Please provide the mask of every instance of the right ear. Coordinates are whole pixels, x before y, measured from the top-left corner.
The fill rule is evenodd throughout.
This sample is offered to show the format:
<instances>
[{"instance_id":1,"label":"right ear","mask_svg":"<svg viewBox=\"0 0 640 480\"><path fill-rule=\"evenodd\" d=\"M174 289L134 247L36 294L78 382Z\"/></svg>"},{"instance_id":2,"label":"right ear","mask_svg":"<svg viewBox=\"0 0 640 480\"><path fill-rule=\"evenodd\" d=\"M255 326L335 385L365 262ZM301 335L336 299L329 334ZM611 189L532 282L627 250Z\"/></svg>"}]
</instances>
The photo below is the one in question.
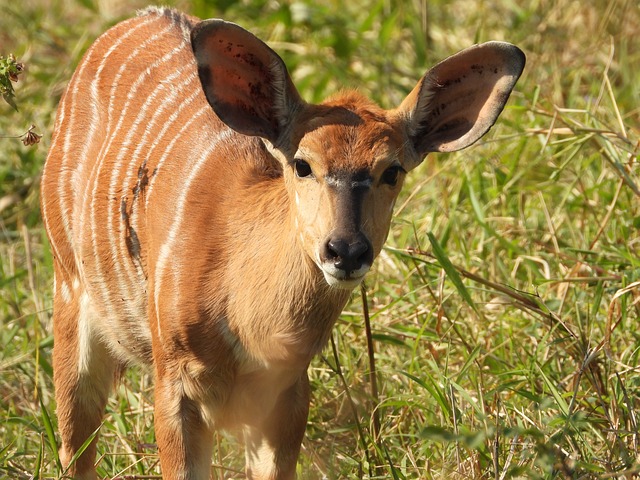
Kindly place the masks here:
<instances>
[{"instance_id":1,"label":"right ear","mask_svg":"<svg viewBox=\"0 0 640 480\"><path fill-rule=\"evenodd\" d=\"M246 135L263 137L273 144L278 145L296 113L304 104L290 78L283 60L269 47L254 35L236 24L217 19L203 21L196 25L191 34L192 46L197 63L199 76L207 99L217 116L233 130Z\"/></svg>"}]
</instances>

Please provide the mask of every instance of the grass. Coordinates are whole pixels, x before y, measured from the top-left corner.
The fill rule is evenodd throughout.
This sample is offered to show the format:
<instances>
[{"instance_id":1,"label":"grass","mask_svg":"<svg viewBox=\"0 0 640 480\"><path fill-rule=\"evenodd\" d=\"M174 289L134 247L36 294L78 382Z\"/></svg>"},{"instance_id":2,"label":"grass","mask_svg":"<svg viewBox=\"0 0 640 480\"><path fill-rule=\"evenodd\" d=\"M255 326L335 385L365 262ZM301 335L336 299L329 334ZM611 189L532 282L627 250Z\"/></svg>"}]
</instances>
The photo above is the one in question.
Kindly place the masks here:
<instances>
[{"instance_id":1,"label":"grass","mask_svg":"<svg viewBox=\"0 0 640 480\"><path fill-rule=\"evenodd\" d=\"M508 0L402 1L397 0L276 3L257 0L224 1L213 7L203 0L181 1L180 7L202 17L222 16L247 26L281 52L305 98L314 102L343 86L356 86L388 108L397 104L430 64L479 40L502 39L518 44L528 54L527 68L497 125L482 143L465 152L431 157L411 176L397 207L388 243L365 284L375 355L377 394L372 394L362 297L356 292L336 327L331 343L310 368L313 402L299 467L300 478L486 479L531 478L629 479L639 477L640 345L640 190L638 159L640 144L640 85L638 81L640 13L634 0L584 1L538 0L522 6ZM0 0L0 55L14 54L27 68L14 85L18 112L0 99L0 423L0 478L63 478L57 458L51 364L51 259L39 216L38 183L59 96L85 48L127 8L115 2L28 0L19 3ZM160 478L153 433L152 382L146 373L133 368L111 398L101 431L99 473L106 478ZM244 462L236 440L220 433L213 456L212 478L238 478ZM43 137L39 145L25 146L16 138L33 124Z\"/></svg>"}]
</instances>

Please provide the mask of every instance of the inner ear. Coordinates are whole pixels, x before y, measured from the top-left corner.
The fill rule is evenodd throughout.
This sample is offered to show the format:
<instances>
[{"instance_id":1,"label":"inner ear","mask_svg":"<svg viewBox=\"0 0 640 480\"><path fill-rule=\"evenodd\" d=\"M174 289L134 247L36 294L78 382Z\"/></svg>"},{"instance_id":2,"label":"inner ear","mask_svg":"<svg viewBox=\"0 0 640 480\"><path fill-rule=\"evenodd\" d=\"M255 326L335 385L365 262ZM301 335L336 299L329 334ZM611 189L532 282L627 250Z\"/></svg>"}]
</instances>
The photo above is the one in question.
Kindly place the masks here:
<instances>
[{"instance_id":1,"label":"inner ear","mask_svg":"<svg viewBox=\"0 0 640 480\"><path fill-rule=\"evenodd\" d=\"M281 58L267 45L248 31L235 24L221 20L214 19L200 22L192 32L192 46L197 63L199 76L207 99L218 117L231 128L243 134L263 137L275 144L280 140L286 127L291 123L298 106L303 103L289 76L285 65Z\"/></svg>"},{"instance_id":2,"label":"inner ear","mask_svg":"<svg viewBox=\"0 0 640 480\"><path fill-rule=\"evenodd\" d=\"M513 45L502 42L490 42L474 46L448 58L429 70L397 110L405 120L407 133L421 160L429 152L448 152L466 148L484 135L496 121L525 65L525 57L521 50Z\"/></svg>"}]
</instances>

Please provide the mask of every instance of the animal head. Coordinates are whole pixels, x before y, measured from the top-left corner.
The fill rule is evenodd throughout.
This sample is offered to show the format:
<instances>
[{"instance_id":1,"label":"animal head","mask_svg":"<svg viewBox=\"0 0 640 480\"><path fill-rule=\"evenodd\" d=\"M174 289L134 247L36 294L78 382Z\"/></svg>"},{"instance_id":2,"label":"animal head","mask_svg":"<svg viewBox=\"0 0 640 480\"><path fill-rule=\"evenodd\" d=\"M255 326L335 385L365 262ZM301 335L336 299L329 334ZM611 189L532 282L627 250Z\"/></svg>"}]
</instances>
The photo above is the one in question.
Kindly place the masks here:
<instances>
[{"instance_id":1,"label":"animal head","mask_svg":"<svg viewBox=\"0 0 640 480\"><path fill-rule=\"evenodd\" d=\"M407 173L419 165L428 153L456 151L467 147L483 136L496 121L524 67L525 56L516 46L498 41L474 46L448 58L426 72L411 92L395 110L383 110L355 91L342 93L318 105L310 104L302 99L293 84L282 59L262 41L238 25L220 20L209 20L199 24L192 33L192 44L203 89L208 101L219 118L232 129L242 134L260 137L274 157L280 162L293 217L292 221L301 247L317 266L330 286L351 289L360 283L380 251L387 236L394 205Z\"/></svg>"}]
</instances>

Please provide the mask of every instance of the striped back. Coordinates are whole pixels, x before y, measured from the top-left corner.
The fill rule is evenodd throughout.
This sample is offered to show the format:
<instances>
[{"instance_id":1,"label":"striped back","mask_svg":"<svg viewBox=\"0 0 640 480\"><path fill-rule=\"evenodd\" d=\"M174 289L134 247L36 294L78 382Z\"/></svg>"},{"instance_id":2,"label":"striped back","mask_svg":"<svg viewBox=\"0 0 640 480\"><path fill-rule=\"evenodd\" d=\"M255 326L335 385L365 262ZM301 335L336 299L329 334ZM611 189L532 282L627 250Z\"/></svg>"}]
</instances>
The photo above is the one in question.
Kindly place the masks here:
<instances>
[{"instance_id":1,"label":"striped back","mask_svg":"<svg viewBox=\"0 0 640 480\"><path fill-rule=\"evenodd\" d=\"M151 270L166 269L172 242L178 235L186 206L186 195L203 162L217 146L216 138L230 135L231 131L216 118L203 95L189 38L193 24L191 19L168 9L151 8L141 15L117 25L99 38L86 53L61 100L42 181L42 212L54 255L60 266L57 285L63 297L69 297L79 283L87 290L99 314L114 319L114 326L139 325L130 347L142 361L150 361L150 339L148 329L138 321L147 315L147 208L165 216L164 238L157 238L154 244L160 247ZM181 195L176 198L155 198L156 181L159 177L182 179Z\"/></svg>"}]
</instances>

